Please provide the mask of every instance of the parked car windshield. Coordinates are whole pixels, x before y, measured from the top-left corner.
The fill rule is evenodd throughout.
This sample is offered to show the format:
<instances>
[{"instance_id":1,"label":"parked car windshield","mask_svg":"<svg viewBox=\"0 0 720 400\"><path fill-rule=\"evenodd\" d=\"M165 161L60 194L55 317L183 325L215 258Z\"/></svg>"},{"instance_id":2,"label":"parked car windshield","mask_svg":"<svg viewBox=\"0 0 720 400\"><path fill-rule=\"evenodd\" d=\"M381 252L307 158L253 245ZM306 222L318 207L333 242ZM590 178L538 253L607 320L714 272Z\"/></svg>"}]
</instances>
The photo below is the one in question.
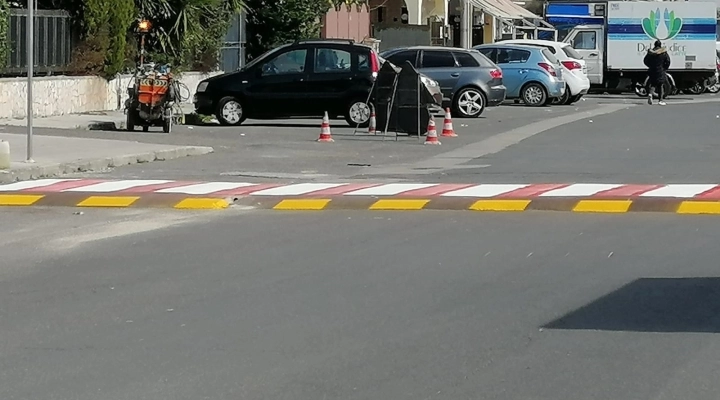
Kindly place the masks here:
<instances>
[{"instance_id":1,"label":"parked car windshield","mask_svg":"<svg viewBox=\"0 0 720 400\"><path fill-rule=\"evenodd\" d=\"M562 48L565 54L569 57L575 59L583 59L582 55L579 54L575 49L568 45L569 46L563 46Z\"/></svg>"},{"instance_id":2,"label":"parked car windshield","mask_svg":"<svg viewBox=\"0 0 720 400\"><path fill-rule=\"evenodd\" d=\"M250 68L265 60L273 54L284 47L283 45L282 47L278 47L270 50L266 52L255 58L241 68L242 71L246 70Z\"/></svg>"}]
</instances>

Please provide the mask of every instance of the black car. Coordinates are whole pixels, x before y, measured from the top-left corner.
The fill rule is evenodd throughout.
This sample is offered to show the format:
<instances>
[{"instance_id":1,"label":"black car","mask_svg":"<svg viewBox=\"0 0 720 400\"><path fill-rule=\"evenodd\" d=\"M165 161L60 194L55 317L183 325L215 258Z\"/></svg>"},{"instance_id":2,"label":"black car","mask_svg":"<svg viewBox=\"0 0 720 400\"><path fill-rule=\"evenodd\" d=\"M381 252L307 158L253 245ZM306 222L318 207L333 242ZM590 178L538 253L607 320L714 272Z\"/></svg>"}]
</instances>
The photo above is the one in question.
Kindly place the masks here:
<instances>
[{"instance_id":1,"label":"black car","mask_svg":"<svg viewBox=\"0 0 720 400\"><path fill-rule=\"evenodd\" d=\"M295 117L321 117L326 111L331 118L342 116L353 126L367 124L370 116L370 110L367 104L369 94L380 67L379 58L372 48L349 40L316 40L298 41L274 49L253 60L240 70L206 79L199 83L194 100L196 113L215 116L222 125L239 125L247 118L266 119Z\"/></svg>"}]
</instances>

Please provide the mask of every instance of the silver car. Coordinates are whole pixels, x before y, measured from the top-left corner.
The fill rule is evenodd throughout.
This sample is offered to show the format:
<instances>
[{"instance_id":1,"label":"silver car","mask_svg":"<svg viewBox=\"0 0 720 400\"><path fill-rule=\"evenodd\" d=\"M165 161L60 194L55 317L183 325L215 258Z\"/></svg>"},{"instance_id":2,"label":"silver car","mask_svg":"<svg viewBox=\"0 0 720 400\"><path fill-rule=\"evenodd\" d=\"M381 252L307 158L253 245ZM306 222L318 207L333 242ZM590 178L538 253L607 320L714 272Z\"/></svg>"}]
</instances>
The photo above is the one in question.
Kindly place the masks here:
<instances>
[{"instance_id":1,"label":"silver car","mask_svg":"<svg viewBox=\"0 0 720 400\"><path fill-rule=\"evenodd\" d=\"M422 46L391 49L381 53L382 57L397 65L410 61L423 74L438 82L443 95L443 107L451 107L454 116L470 118L479 117L488 106L499 106L505 99L506 89L503 83L503 74L501 69L486 57L476 50L447 47Z\"/></svg>"}]
</instances>

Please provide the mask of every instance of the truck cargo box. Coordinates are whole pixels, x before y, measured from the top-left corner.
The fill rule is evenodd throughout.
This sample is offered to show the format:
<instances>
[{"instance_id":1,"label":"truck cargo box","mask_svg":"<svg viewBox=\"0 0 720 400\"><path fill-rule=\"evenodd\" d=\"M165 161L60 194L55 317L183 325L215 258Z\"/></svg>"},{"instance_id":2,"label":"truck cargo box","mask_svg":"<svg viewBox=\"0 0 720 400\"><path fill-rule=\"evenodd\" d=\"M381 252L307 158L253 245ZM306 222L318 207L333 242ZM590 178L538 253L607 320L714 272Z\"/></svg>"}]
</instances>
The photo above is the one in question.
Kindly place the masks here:
<instances>
[{"instance_id":1,"label":"truck cargo box","mask_svg":"<svg viewBox=\"0 0 720 400\"><path fill-rule=\"evenodd\" d=\"M638 2L608 1L606 60L607 70L642 70L646 68L643 62L644 57L655 41L659 39L667 49L672 61L671 70L716 70L716 13L717 5L713 2Z\"/></svg>"}]
</instances>

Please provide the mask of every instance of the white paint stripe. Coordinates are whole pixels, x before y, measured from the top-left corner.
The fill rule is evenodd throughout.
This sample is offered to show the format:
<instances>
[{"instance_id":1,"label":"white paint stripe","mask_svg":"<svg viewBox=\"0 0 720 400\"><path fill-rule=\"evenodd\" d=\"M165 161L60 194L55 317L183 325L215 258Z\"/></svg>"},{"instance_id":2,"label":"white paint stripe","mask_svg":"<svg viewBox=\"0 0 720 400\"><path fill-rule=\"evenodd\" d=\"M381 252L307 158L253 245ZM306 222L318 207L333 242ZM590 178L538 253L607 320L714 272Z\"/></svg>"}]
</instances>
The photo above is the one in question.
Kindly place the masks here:
<instances>
[{"instance_id":1,"label":"white paint stripe","mask_svg":"<svg viewBox=\"0 0 720 400\"><path fill-rule=\"evenodd\" d=\"M304 183L300 184L295 184L272 188L249 193L249 195L256 196L287 196L308 194L317 191L330 189L345 185L342 183L333 184L315 183Z\"/></svg>"},{"instance_id":2,"label":"white paint stripe","mask_svg":"<svg viewBox=\"0 0 720 400\"><path fill-rule=\"evenodd\" d=\"M163 189L158 190L154 193L190 194L195 195L209 194L221 191L229 190L258 185L251 183L227 182L206 182L208 183L203 183Z\"/></svg>"},{"instance_id":3,"label":"white paint stripe","mask_svg":"<svg viewBox=\"0 0 720 400\"><path fill-rule=\"evenodd\" d=\"M623 186L619 184L573 184L566 187L553 190L541 194L540 197L568 197L591 196L603 191L614 189Z\"/></svg>"},{"instance_id":4,"label":"white paint stripe","mask_svg":"<svg viewBox=\"0 0 720 400\"><path fill-rule=\"evenodd\" d=\"M10 184L0 185L0 191L14 191L23 190L46 187L58 183L74 181L78 181L80 179L41 179L37 180L18 182L12 183Z\"/></svg>"},{"instance_id":5,"label":"white paint stripe","mask_svg":"<svg viewBox=\"0 0 720 400\"><path fill-rule=\"evenodd\" d=\"M527 184L482 184L458 190L445 193L440 196L448 197L469 197L488 198L497 196L527 187Z\"/></svg>"},{"instance_id":6,"label":"white paint stripe","mask_svg":"<svg viewBox=\"0 0 720 400\"><path fill-rule=\"evenodd\" d=\"M69 189L62 191L65 192L102 192L102 193L119 191L138 187L151 185L162 184L172 182L168 180L120 180L122 181L105 182Z\"/></svg>"},{"instance_id":7,"label":"white paint stripe","mask_svg":"<svg viewBox=\"0 0 720 400\"><path fill-rule=\"evenodd\" d=\"M358 190L347 193L344 195L351 196L377 196L398 195L408 191L423 189L436 186L439 184L418 184L396 183L394 184L387 184Z\"/></svg>"},{"instance_id":8,"label":"white paint stripe","mask_svg":"<svg viewBox=\"0 0 720 400\"><path fill-rule=\"evenodd\" d=\"M686 198L690 198L717 187L719 185L713 184L670 184L647 192L642 194L640 197L663 197Z\"/></svg>"}]
</instances>

